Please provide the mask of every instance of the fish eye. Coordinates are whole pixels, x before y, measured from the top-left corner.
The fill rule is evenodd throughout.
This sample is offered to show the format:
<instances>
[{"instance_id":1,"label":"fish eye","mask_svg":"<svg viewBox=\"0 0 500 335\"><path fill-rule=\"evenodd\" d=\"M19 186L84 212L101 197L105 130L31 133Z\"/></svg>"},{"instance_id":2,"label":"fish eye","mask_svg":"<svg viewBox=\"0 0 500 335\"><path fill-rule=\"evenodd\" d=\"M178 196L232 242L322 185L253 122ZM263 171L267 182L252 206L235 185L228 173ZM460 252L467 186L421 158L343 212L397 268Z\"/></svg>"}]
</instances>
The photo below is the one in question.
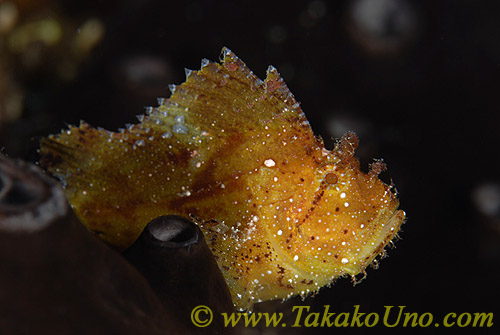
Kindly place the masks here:
<instances>
[{"instance_id":1,"label":"fish eye","mask_svg":"<svg viewBox=\"0 0 500 335\"><path fill-rule=\"evenodd\" d=\"M330 184L332 185L337 183L338 182L338 178L336 174L331 172L330 172L325 175L325 179L326 183Z\"/></svg>"}]
</instances>

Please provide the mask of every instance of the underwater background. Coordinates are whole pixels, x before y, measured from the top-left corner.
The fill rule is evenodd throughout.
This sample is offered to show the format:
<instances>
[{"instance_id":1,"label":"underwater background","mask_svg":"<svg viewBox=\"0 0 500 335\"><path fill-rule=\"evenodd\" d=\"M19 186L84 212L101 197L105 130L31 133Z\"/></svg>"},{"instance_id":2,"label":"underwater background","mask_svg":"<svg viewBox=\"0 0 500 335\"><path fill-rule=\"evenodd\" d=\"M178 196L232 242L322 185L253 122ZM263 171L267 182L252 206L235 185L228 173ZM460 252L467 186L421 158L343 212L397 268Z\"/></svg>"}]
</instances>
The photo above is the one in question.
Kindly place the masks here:
<instances>
[{"instance_id":1,"label":"underwater background","mask_svg":"<svg viewBox=\"0 0 500 335\"><path fill-rule=\"evenodd\" d=\"M329 149L346 130L354 130L361 140L357 153L365 172L373 158L383 158L389 168L380 178L396 184L401 204L408 218L394 247L389 249L378 270L368 269L367 279L354 288L350 279L339 279L334 285L303 301L297 298L284 302L269 302L257 305L254 311L290 313L293 305L309 305L312 311L323 312L323 305L331 305L336 312L351 312L356 304L362 312L383 314L384 306L406 306L407 312L432 313L437 320L450 312L494 312L494 328L475 329L476 333L497 333L500 293L500 85L500 3L494 0L468 1L355 0L351 1L165 1L143 0L102 1L22 0L0 2L0 148L10 156L36 163L40 137L58 132L68 124L78 124L80 120L112 130L136 121L135 115L144 113L144 106L156 105L156 97L169 97L168 84L180 84L185 79L184 68L199 69L201 57L217 61L222 46L230 48L262 79L269 64L276 67L301 105L315 133L321 135ZM283 328L278 329L242 329L243 334L332 333L332 329ZM409 333L441 333L444 329L432 327L405 329ZM369 333L369 328L342 329L346 333Z\"/></svg>"}]
</instances>

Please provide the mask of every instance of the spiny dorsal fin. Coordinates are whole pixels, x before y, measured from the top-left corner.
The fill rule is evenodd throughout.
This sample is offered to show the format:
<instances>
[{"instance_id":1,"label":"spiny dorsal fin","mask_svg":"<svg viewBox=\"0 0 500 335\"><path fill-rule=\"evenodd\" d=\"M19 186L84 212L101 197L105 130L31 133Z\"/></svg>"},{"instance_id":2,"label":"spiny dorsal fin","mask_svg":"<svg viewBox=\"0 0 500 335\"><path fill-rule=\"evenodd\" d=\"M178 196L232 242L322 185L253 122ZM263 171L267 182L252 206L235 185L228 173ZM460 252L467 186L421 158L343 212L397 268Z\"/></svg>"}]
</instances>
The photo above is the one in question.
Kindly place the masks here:
<instances>
[{"instance_id":1,"label":"spiny dorsal fin","mask_svg":"<svg viewBox=\"0 0 500 335\"><path fill-rule=\"evenodd\" d=\"M67 195L81 216L106 210L106 205L124 208L127 200L136 204L197 192L214 185L196 186L192 185L201 173L210 174L214 182L222 184L226 180L255 169L271 156L277 160L286 159L307 147L316 147L316 140L302 110L276 69L270 65L265 81L260 80L230 49L224 48L221 53L222 63L216 63L203 59L201 69L196 71L186 71L186 82L176 86L170 86L171 96L167 99L159 98L157 107L147 107L145 115L138 115L139 123L130 125L118 132L96 129L84 122L78 127L72 126L58 134L43 140L41 151L41 164L64 182ZM233 153L222 166L219 158ZM114 193L126 194L120 197L108 196Z\"/></svg>"}]
</instances>

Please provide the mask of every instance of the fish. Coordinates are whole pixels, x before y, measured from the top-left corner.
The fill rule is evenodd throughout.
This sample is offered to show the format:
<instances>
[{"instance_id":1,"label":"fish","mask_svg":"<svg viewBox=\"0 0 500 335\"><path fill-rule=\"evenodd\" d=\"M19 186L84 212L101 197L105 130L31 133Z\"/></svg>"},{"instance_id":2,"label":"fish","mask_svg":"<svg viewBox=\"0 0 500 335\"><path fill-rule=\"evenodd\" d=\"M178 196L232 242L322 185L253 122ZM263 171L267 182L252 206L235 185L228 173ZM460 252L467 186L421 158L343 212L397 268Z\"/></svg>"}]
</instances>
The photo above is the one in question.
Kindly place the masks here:
<instances>
[{"instance_id":1,"label":"fish","mask_svg":"<svg viewBox=\"0 0 500 335\"><path fill-rule=\"evenodd\" d=\"M123 250L133 244L149 221L163 215L179 215L191 218L201 229L231 292L234 305L239 310L251 310L256 302L312 295L341 277L355 278L384 254L386 248L397 236L407 214L399 208L398 194L393 184L387 186L378 175L387 168L383 160L375 160L366 173L361 171L359 161L354 154L359 142L355 132L348 132L339 139L332 150L326 149L322 138L315 135L301 107L274 66L269 66L265 80L260 79L229 48L222 48L220 63L203 59L199 70L186 70L186 80L181 85L170 85L170 98L159 98L157 107L146 107L145 113L138 116L139 121L115 132L93 127L84 122L42 139L40 151L40 165L61 181L70 204L81 221L102 240L119 250Z\"/></svg>"}]
</instances>

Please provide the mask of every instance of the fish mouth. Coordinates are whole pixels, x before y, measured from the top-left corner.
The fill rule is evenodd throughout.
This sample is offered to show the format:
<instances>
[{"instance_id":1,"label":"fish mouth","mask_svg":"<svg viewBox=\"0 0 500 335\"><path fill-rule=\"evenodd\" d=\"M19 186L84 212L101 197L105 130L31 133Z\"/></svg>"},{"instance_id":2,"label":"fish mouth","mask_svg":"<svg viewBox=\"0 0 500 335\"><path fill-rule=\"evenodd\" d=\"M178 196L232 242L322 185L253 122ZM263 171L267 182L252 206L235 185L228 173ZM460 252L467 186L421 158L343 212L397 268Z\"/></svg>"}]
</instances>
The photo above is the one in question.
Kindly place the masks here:
<instances>
[{"instance_id":1,"label":"fish mouth","mask_svg":"<svg viewBox=\"0 0 500 335\"><path fill-rule=\"evenodd\" d=\"M375 258L383 252L385 247L395 238L401 226L405 222L406 214L404 211L399 209L391 213L387 211L380 214L378 219L378 223L372 236L363 249L359 252L358 257L360 267L355 269L354 268L349 271L351 275L356 274L362 271L373 262Z\"/></svg>"},{"instance_id":2,"label":"fish mouth","mask_svg":"<svg viewBox=\"0 0 500 335\"><path fill-rule=\"evenodd\" d=\"M391 217L388 220L386 224L382 224L382 228L379 235L381 237L385 236L382 243L381 242L379 248L377 248L375 252L380 252L383 247L389 243L395 236L398 232L401 225L403 224L406 217L406 213L402 210L395 210Z\"/></svg>"}]
</instances>

